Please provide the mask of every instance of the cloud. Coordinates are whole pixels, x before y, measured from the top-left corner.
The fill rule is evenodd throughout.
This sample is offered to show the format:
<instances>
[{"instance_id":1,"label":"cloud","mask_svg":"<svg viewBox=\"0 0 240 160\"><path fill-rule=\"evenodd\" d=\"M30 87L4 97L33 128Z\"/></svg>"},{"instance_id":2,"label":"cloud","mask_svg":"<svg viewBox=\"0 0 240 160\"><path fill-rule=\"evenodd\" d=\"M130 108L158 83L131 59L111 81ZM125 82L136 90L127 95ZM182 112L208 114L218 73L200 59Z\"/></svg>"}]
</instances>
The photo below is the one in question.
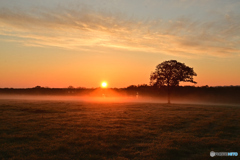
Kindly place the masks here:
<instances>
[{"instance_id":1,"label":"cloud","mask_svg":"<svg viewBox=\"0 0 240 160\"><path fill-rule=\"evenodd\" d=\"M131 51L137 51L153 53L170 54L180 56L196 55L227 56L239 56L240 52L240 28L239 15L229 14L217 18L213 21L196 21L183 17L176 19L167 21L159 20L152 20L146 21L138 19L132 19L120 13L98 12L83 7L80 9L72 9L64 7L58 7L54 9L36 8L26 11L18 9L12 10L5 8L1 8L0 15L0 34L8 38L2 40L10 40L19 42L26 46L57 47L77 50L98 51L106 49L117 49Z\"/></svg>"}]
</instances>

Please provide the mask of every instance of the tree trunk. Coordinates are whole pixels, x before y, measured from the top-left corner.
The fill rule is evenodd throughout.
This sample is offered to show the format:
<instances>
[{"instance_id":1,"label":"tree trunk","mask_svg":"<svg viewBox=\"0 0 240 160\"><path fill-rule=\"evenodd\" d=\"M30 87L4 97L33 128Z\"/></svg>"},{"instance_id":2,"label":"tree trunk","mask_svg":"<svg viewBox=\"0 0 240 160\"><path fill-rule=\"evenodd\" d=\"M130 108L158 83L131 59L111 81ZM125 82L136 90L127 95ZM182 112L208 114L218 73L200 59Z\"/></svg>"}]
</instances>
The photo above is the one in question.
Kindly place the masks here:
<instances>
[{"instance_id":1,"label":"tree trunk","mask_svg":"<svg viewBox=\"0 0 240 160\"><path fill-rule=\"evenodd\" d=\"M168 104L170 104L170 86L168 84Z\"/></svg>"}]
</instances>

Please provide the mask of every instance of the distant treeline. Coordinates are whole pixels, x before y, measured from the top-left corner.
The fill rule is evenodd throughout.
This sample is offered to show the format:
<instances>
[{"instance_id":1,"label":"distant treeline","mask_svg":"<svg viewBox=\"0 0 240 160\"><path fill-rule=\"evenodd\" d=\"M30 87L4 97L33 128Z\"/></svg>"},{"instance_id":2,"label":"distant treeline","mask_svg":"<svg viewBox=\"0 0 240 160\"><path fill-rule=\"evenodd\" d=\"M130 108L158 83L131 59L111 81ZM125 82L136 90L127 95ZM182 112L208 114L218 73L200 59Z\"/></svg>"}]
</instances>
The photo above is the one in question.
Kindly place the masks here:
<instances>
[{"instance_id":1,"label":"distant treeline","mask_svg":"<svg viewBox=\"0 0 240 160\"><path fill-rule=\"evenodd\" d=\"M195 102L197 101L202 102L223 103L229 103L240 104L240 86L220 86L214 87L204 86L200 87L190 86L179 86L175 87L171 87L171 99L176 101L190 101ZM162 87L159 89L146 85L141 85L137 86L133 85L126 88L127 92L131 93L138 92L140 96L143 95L143 96L160 97L167 98L167 87Z\"/></svg>"},{"instance_id":2,"label":"distant treeline","mask_svg":"<svg viewBox=\"0 0 240 160\"><path fill-rule=\"evenodd\" d=\"M83 87L75 88L71 86L67 88L51 88L38 86L31 88L24 88L20 89L14 88L0 88L0 94L9 95L60 95L83 96L102 96L103 93L108 95L106 96L114 96L118 95L125 96L152 97L157 98L163 98L163 99L167 97L167 87L162 87L159 89L153 87L145 84L142 85L132 85L128 87L124 88L111 88L107 89L97 88L81 88ZM224 86L214 87L204 86L200 87L190 86L178 86L171 88L171 99L173 100L204 101L216 103L235 103L240 104L240 86ZM112 91L107 93L107 90Z\"/></svg>"}]
</instances>

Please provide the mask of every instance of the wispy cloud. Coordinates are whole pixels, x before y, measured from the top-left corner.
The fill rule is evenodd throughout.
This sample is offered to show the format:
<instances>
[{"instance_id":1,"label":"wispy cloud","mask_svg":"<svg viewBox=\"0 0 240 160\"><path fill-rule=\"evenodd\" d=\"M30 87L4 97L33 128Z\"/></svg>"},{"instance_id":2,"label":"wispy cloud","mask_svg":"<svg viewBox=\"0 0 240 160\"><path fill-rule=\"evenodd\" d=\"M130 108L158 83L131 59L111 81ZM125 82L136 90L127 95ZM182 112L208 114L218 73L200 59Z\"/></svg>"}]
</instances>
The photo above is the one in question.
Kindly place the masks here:
<instances>
[{"instance_id":1,"label":"wispy cloud","mask_svg":"<svg viewBox=\"0 0 240 160\"><path fill-rule=\"evenodd\" d=\"M13 40L28 46L50 46L70 49L87 50L95 50L98 48L114 48L131 51L139 51L153 53L158 53L180 55L201 55L224 56L238 56L240 53L240 15L228 14L217 18L213 21L196 21L186 18L175 19L170 21L156 20L147 21L127 18L122 14L116 14L104 12L98 12L83 8L79 10L62 7L53 9L35 8L29 11L17 10L12 10L5 8L1 8L0 15L0 34L8 38L3 40Z\"/></svg>"}]
</instances>

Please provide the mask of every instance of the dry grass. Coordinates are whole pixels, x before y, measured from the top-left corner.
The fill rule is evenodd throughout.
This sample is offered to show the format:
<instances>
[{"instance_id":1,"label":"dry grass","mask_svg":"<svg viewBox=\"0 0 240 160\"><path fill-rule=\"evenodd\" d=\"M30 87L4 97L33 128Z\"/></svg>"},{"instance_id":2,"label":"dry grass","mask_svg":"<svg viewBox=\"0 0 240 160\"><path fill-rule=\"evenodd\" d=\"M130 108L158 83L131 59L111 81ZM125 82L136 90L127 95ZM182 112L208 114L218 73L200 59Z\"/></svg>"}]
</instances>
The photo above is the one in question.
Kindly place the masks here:
<instances>
[{"instance_id":1,"label":"dry grass","mask_svg":"<svg viewBox=\"0 0 240 160\"><path fill-rule=\"evenodd\" d=\"M0 159L83 159L87 160L94 159L100 160L105 159L125 160L130 159L144 159L148 160L155 159L197 159L201 160L210 158L209 154L212 150L218 152L223 151L240 152L240 125L239 121L240 117L240 106L190 105L178 104L130 103L91 103L64 101L20 101L0 100ZM217 157L224 159L225 157Z\"/></svg>"}]
</instances>

